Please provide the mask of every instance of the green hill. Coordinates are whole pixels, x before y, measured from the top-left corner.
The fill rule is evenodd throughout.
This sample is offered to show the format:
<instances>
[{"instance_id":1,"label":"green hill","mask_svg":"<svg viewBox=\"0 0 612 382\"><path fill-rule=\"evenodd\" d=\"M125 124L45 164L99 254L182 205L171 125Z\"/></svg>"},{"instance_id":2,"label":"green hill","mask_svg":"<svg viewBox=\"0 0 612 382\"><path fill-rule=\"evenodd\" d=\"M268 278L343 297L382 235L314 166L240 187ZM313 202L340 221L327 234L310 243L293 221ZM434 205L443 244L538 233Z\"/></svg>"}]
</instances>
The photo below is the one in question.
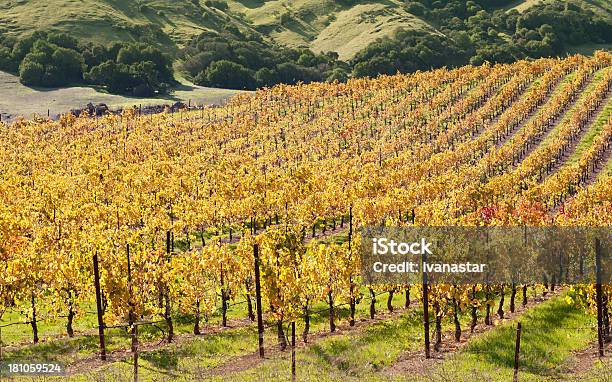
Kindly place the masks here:
<instances>
[{"instance_id":1,"label":"green hill","mask_svg":"<svg viewBox=\"0 0 612 382\"><path fill-rule=\"evenodd\" d=\"M135 1L111 0L50 0L46 1L2 0L0 4L0 26L7 34L21 37L35 30L57 31L66 32L80 40L85 39L100 43L107 43L111 41L135 41L145 39L157 42L171 50L184 43L193 36L207 30L217 30L230 17L229 23L244 24L240 21L214 8L190 2L176 2L168 0Z\"/></svg>"},{"instance_id":2,"label":"green hill","mask_svg":"<svg viewBox=\"0 0 612 382\"><path fill-rule=\"evenodd\" d=\"M143 35L173 49L184 44L192 37L206 30L218 30L228 25L257 32L284 45L309 47L316 51L337 51L343 59L351 58L358 51L377 38L390 35L398 28L435 31L435 27L416 16L409 13L402 7L403 1L392 0L370 1L359 1L352 5L345 5L341 2L332 0L231 0L226 2L153 0L55 0L39 1L17 0L1 0L0 5L0 29L10 34L20 36L37 29L69 32L72 36L101 43L119 40L136 41ZM605 0L586 0L577 2L586 4L600 14L612 17L612 4ZM539 2L535 0L513 1L508 8L522 11Z\"/></svg>"},{"instance_id":3,"label":"green hill","mask_svg":"<svg viewBox=\"0 0 612 382\"><path fill-rule=\"evenodd\" d=\"M380 1L364 1L350 6L331 0L285 0L265 1L249 0L221 2L197 1L143 0L137 1L105 0L49 0L44 2L20 0L1 0L0 5L0 30L10 35L21 37L36 29L66 32L77 38L97 42L151 40L160 44L170 51L184 45L188 40L204 31L216 31L231 26L257 33L262 37L290 47L310 47L314 52L337 51L342 59L349 59L376 39L390 35L400 27L436 32L433 26L402 9L402 2L394 0Z\"/></svg>"},{"instance_id":4,"label":"green hill","mask_svg":"<svg viewBox=\"0 0 612 382\"><path fill-rule=\"evenodd\" d=\"M611 11L612 7L611 3L607 0L581 0L574 3L578 3L588 7L600 15L605 17L609 19L612 18L612 14ZM503 8L507 10L515 9L520 12L522 12L532 7L533 6L543 2L545 0L517 0L509 3L509 4Z\"/></svg>"},{"instance_id":5,"label":"green hill","mask_svg":"<svg viewBox=\"0 0 612 382\"><path fill-rule=\"evenodd\" d=\"M380 37L391 36L399 28L440 34L436 26L420 17L407 11L405 5L409 1L391 0L368 1L334 0L228 0L195 0L179 2L168 0L55 0L39 1L17 0L0 0L0 32L20 37L30 33L34 30L49 30L66 32L77 38L102 43L114 41L154 41L168 51L173 51L183 46L193 37L204 31L217 31L233 27L256 34L264 39L291 47L307 47L316 52L334 51L339 54L340 59L349 59ZM612 20L612 2L605 0L578 0L573 2L591 8L602 17ZM515 9L521 12L542 1L536 0L501 1L507 10Z\"/></svg>"},{"instance_id":6,"label":"green hill","mask_svg":"<svg viewBox=\"0 0 612 382\"><path fill-rule=\"evenodd\" d=\"M243 14L250 23L259 31L269 36L278 43L293 47L308 47L317 52L333 51L339 53L340 59L349 59L378 38L392 35L399 28L413 29L436 33L435 28L423 20L403 9L403 2L394 0L384 1L364 1L348 6L332 0L303 0L289 1L277 0L264 2L250 1L232 1L229 8L233 12ZM280 21L287 18L287 22Z\"/></svg>"}]
</instances>

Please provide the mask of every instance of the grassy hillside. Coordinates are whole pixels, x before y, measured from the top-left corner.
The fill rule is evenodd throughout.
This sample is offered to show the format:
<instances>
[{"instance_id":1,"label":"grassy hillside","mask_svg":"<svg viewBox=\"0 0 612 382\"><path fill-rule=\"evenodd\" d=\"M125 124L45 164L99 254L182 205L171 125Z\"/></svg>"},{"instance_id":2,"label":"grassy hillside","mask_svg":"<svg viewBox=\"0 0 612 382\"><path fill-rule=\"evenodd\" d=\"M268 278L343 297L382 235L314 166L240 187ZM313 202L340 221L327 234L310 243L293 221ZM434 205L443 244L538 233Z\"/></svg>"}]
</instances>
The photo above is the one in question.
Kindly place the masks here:
<instances>
[{"instance_id":1,"label":"grassy hillside","mask_svg":"<svg viewBox=\"0 0 612 382\"><path fill-rule=\"evenodd\" d=\"M607 0L585 0L577 2L584 4L598 14L609 19L612 19L612 4ZM515 9L520 12L523 12L533 6L537 4L542 2L542 0L516 0L508 6L504 8L508 10Z\"/></svg>"},{"instance_id":2,"label":"grassy hillside","mask_svg":"<svg viewBox=\"0 0 612 382\"><path fill-rule=\"evenodd\" d=\"M269 33L269 36L279 43L293 47L306 46L317 52L333 51L339 53L340 59L350 59L360 50L366 47L378 38L388 36L401 27L410 29L435 31L433 27L417 17L407 12L401 7L402 2L394 0L386 1L363 1L351 6L344 6L333 0L299 0L295 1L278 0L265 2L249 1L232 1L230 10L243 14L262 33ZM286 23L281 23L282 16L291 20Z\"/></svg>"},{"instance_id":3,"label":"grassy hillside","mask_svg":"<svg viewBox=\"0 0 612 382\"><path fill-rule=\"evenodd\" d=\"M175 2L168 0L121 1L117 0L50 0L43 3L23 0L1 0L0 5L0 29L18 37L37 29L67 31L73 36L101 43L117 40L127 41L136 40L141 36L158 42L172 50L182 45L193 36L207 30L219 30L228 25L258 33L283 45L309 47L316 51L337 51L343 59L349 58L377 38L389 35L399 27L434 30L427 23L403 10L400 1L364 1L352 6L344 6L333 0L262 1L254 0L234 0L227 2L228 9L219 9L214 6L207 6L204 1L193 1Z\"/></svg>"},{"instance_id":4,"label":"grassy hillside","mask_svg":"<svg viewBox=\"0 0 612 382\"><path fill-rule=\"evenodd\" d=\"M125 1L121 0L51 0L42 2L21 0L1 0L0 5L0 28L11 34L19 36L29 33L35 29L64 31L80 39L86 39L101 43L119 40L125 41L136 40L143 35L145 39L153 40L173 49L205 30L217 30L226 22L246 27L244 23L227 15L223 12L196 2L176 2L168 0Z\"/></svg>"},{"instance_id":5,"label":"grassy hillside","mask_svg":"<svg viewBox=\"0 0 612 382\"><path fill-rule=\"evenodd\" d=\"M0 0L0 30L16 36L27 34L36 29L68 31L72 36L97 42L141 40L155 41L170 51L182 46L193 36L207 30L220 30L227 27L235 27L255 33L284 45L294 47L308 47L317 52L333 51L339 53L341 59L350 59L359 51L378 38L390 35L399 28L437 32L434 26L405 10L400 0L359 1L352 5L346 5L336 0L231 0L216 2L197 0L178 2L166 0L49 0L44 2L21 0ZM600 14L612 18L612 5L607 0L579 0ZM521 0L511 4L507 8L522 11L539 2L538 0Z\"/></svg>"}]
</instances>

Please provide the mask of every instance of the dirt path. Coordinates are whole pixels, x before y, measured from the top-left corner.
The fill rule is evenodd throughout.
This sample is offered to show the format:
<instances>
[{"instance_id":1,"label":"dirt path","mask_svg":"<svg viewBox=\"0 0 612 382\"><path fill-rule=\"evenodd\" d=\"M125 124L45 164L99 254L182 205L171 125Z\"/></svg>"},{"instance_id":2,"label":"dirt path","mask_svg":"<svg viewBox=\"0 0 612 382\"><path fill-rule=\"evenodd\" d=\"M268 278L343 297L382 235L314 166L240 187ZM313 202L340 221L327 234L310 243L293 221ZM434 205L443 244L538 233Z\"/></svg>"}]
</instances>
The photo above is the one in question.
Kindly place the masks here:
<instances>
[{"instance_id":1,"label":"dirt path","mask_svg":"<svg viewBox=\"0 0 612 382\"><path fill-rule=\"evenodd\" d=\"M594 183L599 175L607 166L609 161L612 156L612 146L610 146L599 159L594 164L590 166L586 181L583 183L583 187L587 187ZM610 101L611 99L609 94L604 101L599 106L597 110L587 123L588 127L593 122ZM552 176L559 170L569 157L570 156L565 152L561 160L556 162L553 171L547 176ZM551 210L552 214L555 215L559 213L560 207L572 199L573 195L569 195L565 199L557 203ZM580 137L574 141L568 152L573 152L576 146L582 138L588 129L584 129ZM544 181L546 177L541 180ZM577 192L577 189L574 194Z\"/></svg>"},{"instance_id":2,"label":"dirt path","mask_svg":"<svg viewBox=\"0 0 612 382\"><path fill-rule=\"evenodd\" d=\"M577 146L582 140L589 130L591 126L596 120L600 114L610 101L611 99L609 93L606 96L598 106L591 116L586 122L584 126L579 133L571 143L569 147L565 150L560 158L554 162L551 172L548 175L548 177L552 176L560 170L565 164L575 151ZM542 181L547 178L543 177Z\"/></svg>"},{"instance_id":3,"label":"dirt path","mask_svg":"<svg viewBox=\"0 0 612 382\"><path fill-rule=\"evenodd\" d=\"M430 374L434 371L434 367L450 357L457 352L465 348L473 338L476 338L485 333L498 327L498 325L485 325L480 321L472 334L468 331L463 333L459 342L455 342L454 331L450 330L443 333L441 350L438 352L433 351L433 345L430 359L425 358L422 350L406 352L392 365L388 367L384 370L384 374L396 376L409 374L422 376ZM520 316L543 302L547 301L560 294L562 290L557 289L553 292L548 292L546 296L540 296L530 299L527 305L517 304L514 313L509 312L505 312L504 318L501 323L510 321ZM492 318L494 321L499 318L492 312Z\"/></svg>"},{"instance_id":4,"label":"dirt path","mask_svg":"<svg viewBox=\"0 0 612 382\"><path fill-rule=\"evenodd\" d=\"M563 81L567 76L564 76L557 81L542 101L540 105L536 106L521 122L506 134L497 142L493 146L498 149L505 144L519 131L546 105L548 104L555 93Z\"/></svg>"},{"instance_id":5,"label":"dirt path","mask_svg":"<svg viewBox=\"0 0 612 382\"><path fill-rule=\"evenodd\" d=\"M242 319L230 319L227 327L214 324L203 326L201 335L186 333L176 334L171 345L164 339L139 343L139 353L152 352L168 346L178 346L196 338L204 339L210 336L234 329L256 325L246 318ZM308 336L309 344L304 344L301 340L301 333L295 335L300 338L296 342L296 348L302 348L323 338L345 334L349 332L354 333L374 323L387 320L398 316L417 305L419 301L413 300L409 308L395 308L393 312L379 311L374 319L356 318L355 326L350 327L347 320L337 321L336 326L336 332L332 333L327 331L313 332ZM75 375L89 372L97 369L112 362L126 361L133 356L129 347L107 352L107 361L101 361L98 354L92 354L79 360L67 367L67 375ZM246 369L249 362L261 361L257 352L243 356L233 357L224 364L207 372L213 375L222 375L226 368L241 367L235 365L242 365L243 361ZM287 354L280 350L277 342L272 346L268 343L266 347L266 357L270 359L270 355ZM274 325L269 323L265 330L273 330Z\"/></svg>"},{"instance_id":6,"label":"dirt path","mask_svg":"<svg viewBox=\"0 0 612 382\"><path fill-rule=\"evenodd\" d=\"M601 381L608 381L612 380L612 343L607 343L604 347L605 357L599 358L598 347L597 341L590 343L588 347L584 349L574 353L575 359L569 370L566 371L568 380L581 379L581 376L593 370L597 363L601 362L606 366L602 369L608 373L602 376Z\"/></svg>"},{"instance_id":7,"label":"dirt path","mask_svg":"<svg viewBox=\"0 0 612 382\"><path fill-rule=\"evenodd\" d=\"M591 166L586 182L583 185L581 189L583 189L595 183L599 175L607 166L612 157L612 145L604 154L601 159L597 162L595 166ZM551 213L553 216L558 215L561 208L563 206L571 201L578 191L578 190L573 194L568 196L562 201L558 203L551 209Z\"/></svg>"},{"instance_id":8,"label":"dirt path","mask_svg":"<svg viewBox=\"0 0 612 382\"><path fill-rule=\"evenodd\" d=\"M519 155L518 159L511 168L516 169L523 161L526 158L534 152L540 145L560 124L568 115L569 112L573 110L585 89L594 81L594 74L592 74L585 82L580 89L576 91L574 96L570 101L567 106L558 113L548 127L543 132L536 136L531 144L527 149Z\"/></svg>"},{"instance_id":9,"label":"dirt path","mask_svg":"<svg viewBox=\"0 0 612 382\"><path fill-rule=\"evenodd\" d=\"M61 114L68 113L71 109L80 108L91 102L95 104L104 103L114 109L131 107L135 105L158 105L167 103L172 104L177 101L190 102L200 104L220 104L235 95L246 92L227 89L208 88L194 85L184 80L168 95L155 98L139 98L103 93L92 87L76 87L45 89L31 88L21 84L18 77L11 74L0 71L0 94L7 95L0 98L0 112L3 121L10 122L20 115L30 118L35 114L47 116L47 113L55 117Z\"/></svg>"},{"instance_id":10,"label":"dirt path","mask_svg":"<svg viewBox=\"0 0 612 382\"><path fill-rule=\"evenodd\" d=\"M585 185L588 186L594 183L599 175L608 165L612 157L612 145L603 155L602 157L595 166L591 168L586 180Z\"/></svg>"},{"instance_id":11,"label":"dirt path","mask_svg":"<svg viewBox=\"0 0 612 382\"><path fill-rule=\"evenodd\" d=\"M465 333L458 344L454 339L454 332L448 331L443 334L441 352L434 352L432 343L432 359L425 360L422 350L408 352L401 356L395 364L384 371L385 374L398 374L404 372L424 371L449 355L464 347L471 339L496 327L497 326L489 326L479 323L476 327L474 333ZM335 333L321 332L311 335L307 344L302 342L296 343L296 350L303 349L325 338L347 334L360 334L364 329L378 322L398 317L415 306L420 306L418 301L414 301L408 309L403 308L395 309L392 313L387 311L378 313L374 320L364 318L357 321L354 327L350 327L346 321L342 322ZM263 362L258 353L252 353L229 360L225 363L206 372L205 375L209 377L238 373L255 367ZM514 313L506 312L503 322L511 320L537 305L559 294L560 290L549 292L545 297L539 296L531 299L524 308L519 302ZM290 348L281 352L277 345L266 349L266 359L281 358L286 358L290 356Z\"/></svg>"},{"instance_id":12,"label":"dirt path","mask_svg":"<svg viewBox=\"0 0 612 382\"><path fill-rule=\"evenodd\" d=\"M391 374L401 371L422 372L465 346L473 338L497 326L486 326L480 323L476 327L474 333L464 332L459 343L454 341L453 332L450 331L443 333L441 352L432 352L433 356L430 360L425 360L421 351L409 352L401 356L397 363L387 369ZM355 326L349 326L348 320L338 320L336 332L332 333L326 330L311 333L308 337L308 343L302 343L301 334L297 334L296 349L303 349L324 338L352 333L360 333L363 329L376 323L398 317L420 304L418 300L412 300L409 308L397 307L391 312L383 310L378 311L374 320L364 317L356 319ZM198 338L204 339L209 336L217 334L230 330L255 325L249 319L233 319L229 321L229 326L225 327L215 324L206 325L202 328L203 334L198 336L186 333L176 334L172 345L168 344L164 339L139 343L139 354L155 351L168 346L177 346ZM92 354L75 362L67 368L67 375L71 376L79 374L89 373L113 362L127 361L133 357L129 347L107 352L107 361L101 361L98 354ZM258 351L244 355L230 358L223 364L208 370L204 371L203 375L210 377L240 372L256 366L264 361L259 357ZM548 293L545 297L540 296L531 298L525 308L518 302L514 313L506 312L503 321L505 322L519 316L527 310L559 294L560 290ZM266 359L288 357L290 353L289 346L285 351L281 351L277 343L272 344L266 343ZM268 325L266 330L272 330L273 325ZM498 316L493 315L493 321ZM517 294L517 302L520 300Z\"/></svg>"},{"instance_id":13,"label":"dirt path","mask_svg":"<svg viewBox=\"0 0 612 382\"><path fill-rule=\"evenodd\" d=\"M194 339L199 338L205 338L217 334L239 328L243 328L253 324L248 318L243 319L229 319L227 328L216 324L201 325L202 335L196 335L189 333L179 333L175 334L172 344L168 343L165 337L154 341L143 342L139 342L138 349L140 354L158 350L168 346L178 346ZM73 375L87 373L97 369L112 362L116 362L128 360L133 356L129 347L127 347L107 352L107 361L101 361L98 353L89 355L76 361L67 367L67 375Z\"/></svg>"}]
</instances>

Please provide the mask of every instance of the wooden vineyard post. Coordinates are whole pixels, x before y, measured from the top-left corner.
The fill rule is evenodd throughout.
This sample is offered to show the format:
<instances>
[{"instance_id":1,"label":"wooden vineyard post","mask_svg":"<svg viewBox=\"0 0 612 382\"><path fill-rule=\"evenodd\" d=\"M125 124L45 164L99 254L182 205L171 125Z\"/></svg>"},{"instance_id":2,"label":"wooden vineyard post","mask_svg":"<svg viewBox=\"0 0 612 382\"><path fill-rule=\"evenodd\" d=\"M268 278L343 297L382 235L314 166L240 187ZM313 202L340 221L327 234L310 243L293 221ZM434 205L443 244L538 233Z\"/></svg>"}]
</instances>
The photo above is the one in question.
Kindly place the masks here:
<instances>
[{"instance_id":1,"label":"wooden vineyard post","mask_svg":"<svg viewBox=\"0 0 612 382\"><path fill-rule=\"evenodd\" d=\"M353 205L349 206L349 234L348 236L349 250L351 245L352 240L353 228L353 221L352 206Z\"/></svg>"},{"instance_id":2,"label":"wooden vineyard post","mask_svg":"<svg viewBox=\"0 0 612 382\"><path fill-rule=\"evenodd\" d=\"M264 333L262 313L261 283L260 282L260 264L259 257L258 244L254 244L254 267L255 281L256 303L257 316L258 334L259 354L261 358L264 358Z\"/></svg>"},{"instance_id":3,"label":"wooden vineyard post","mask_svg":"<svg viewBox=\"0 0 612 382\"><path fill-rule=\"evenodd\" d=\"M3 358L2 359L3 355L2 350L3 345L2 338L2 328L0 325L0 365L2 364ZM0 367L0 381L2 381L2 370Z\"/></svg>"},{"instance_id":4,"label":"wooden vineyard post","mask_svg":"<svg viewBox=\"0 0 612 382\"><path fill-rule=\"evenodd\" d=\"M126 247L127 264L128 278L129 296L130 300L129 303L130 307L129 316L129 323L131 327L131 350L133 354L133 364L134 382L138 382L138 345L137 332L136 317L133 296L132 279L131 272L130 249L129 243Z\"/></svg>"},{"instance_id":5,"label":"wooden vineyard post","mask_svg":"<svg viewBox=\"0 0 612 382\"><path fill-rule=\"evenodd\" d=\"M520 322L518 322L517 327L516 339L515 346L514 369L514 371L513 382L518 382L519 357L520 351L520 346L522 327Z\"/></svg>"},{"instance_id":6,"label":"wooden vineyard post","mask_svg":"<svg viewBox=\"0 0 612 382\"><path fill-rule=\"evenodd\" d=\"M354 295L355 284L353 280L353 276L351 274L350 279L350 292L349 309L350 313L349 324L351 327L355 325L355 315L356 299ZM349 207L349 226L348 245L349 257L352 257L352 239L353 231L352 204ZM344 215L342 217L341 226L343 225Z\"/></svg>"},{"instance_id":7,"label":"wooden vineyard post","mask_svg":"<svg viewBox=\"0 0 612 382\"><path fill-rule=\"evenodd\" d=\"M39 342L38 331L37 320L36 316L35 295L33 291L31 295L32 319L30 323L31 323L33 334L33 341L35 345Z\"/></svg>"},{"instance_id":8,"label":"wooden vineyard post","mask_svg":"<svg viewBox=\"0 0 612 382\"><path fill-rule=\"evenodd\" d=\"M422 271L423 306L423 315L424 333L425 351L425 355L426 359L430 358L429 318L429 310L428 303L429 305L428 290L428 281L427 274L424 268L424 264L426 260L426 256L427 255L423 254L421 267L423 268Z\"/></svg>"},{"instance_id":9,"label":"wooden vineyard post","mask_svg":"<svg viewBox=\"0 0 612 382\"><path fill-rule=\"evenodd\" d=\"M165 321L168 328L168 332L167 339L168 343L172 343L174 336L174 329L172 320L171 315L171 311L170 292L167 283L163 288L161 299L164 303L164 311L163 316ZM167 257L166 261L170 263L173 250L173 235L171 231L166 231L166 253Z\"/></svg>"},{"instance_id":10,"label":"wooden vineyard post","mask_svg":"<svg viewBox=\"0 0 612 382\"><path fill-rule=\"evenodd\" d=\"M599 356L602 357L604 356L604 337L603 314L603 292L602 287L601 264L601 247L600 240L596 238L595 242L595 246L596 262L595 261L596 268L596 294L597 316L597 326L598 342Z\"/></svg>"},{"instance_id":11,"label":"wooden vineyard post","mask_svg":"<svg viewBox=\"0 0 612 382\"><path fill-rule=\"evenodd\" d=\"M102 301L100 283L100 278L98 260L97 254L94 254L93 259L94 273L94 277L96 297L96 301L98 322L99 342L101 351L100 356L101 360L106 361L106 354L104 334L104 325L102 307Z\"/></svg>"},{"instance_id":12,"label":"wooden vineyard post","mask_svg":"<svg viewBox=\"0 0 612 382\"><path fill-rule=\"evenodd\" d=\"M0 326L0 382L4 381L3 380L2 370L1 366L3 361L3 353L2 349L3 345L2 338L2 326ZM1 122L1 117L0 120Z\"/></svg>"},{"instance_id":13,"label":"wooden vineyard post","mask_svg":"<svg viewBox=\"0 0 612 382\"><path fill-rule=\"evenodd\" d=\"M296 382L296 364L295 343L295 322L294 320L291 324L291 347L292 351L291 356L291 368L292 382Z\"/></svg>"}]
</instances>

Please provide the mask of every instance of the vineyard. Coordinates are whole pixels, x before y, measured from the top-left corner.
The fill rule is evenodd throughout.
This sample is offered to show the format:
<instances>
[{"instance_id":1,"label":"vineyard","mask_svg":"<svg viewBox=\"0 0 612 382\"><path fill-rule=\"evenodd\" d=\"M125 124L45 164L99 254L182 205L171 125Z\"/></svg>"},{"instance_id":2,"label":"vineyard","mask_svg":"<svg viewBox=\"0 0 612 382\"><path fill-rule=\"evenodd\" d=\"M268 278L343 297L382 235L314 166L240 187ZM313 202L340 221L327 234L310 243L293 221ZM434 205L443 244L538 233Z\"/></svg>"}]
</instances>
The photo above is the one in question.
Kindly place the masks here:
<instances>
[{"instance_id":1,"label":"vineyard","mask_svg":"<svg viewBox=\"0 0 612 382\"><path fill-rule=\"evenodd\" d=\"M425 380L447 380L450 367L469 380L479 357L514 357L514 321L523 320L527 353L526 380L550 380L533 365L545 365L534 353L559 365L574 352L609 349L612 288L608 285L568 286L558 282L528 285L365 285L360 271L361 228L369 226L610 226L612 222L612 54L597 51L594 56L520 61L513 64L474 66L330 83L275 87L233 97L226 105L143 116L136 109L101 117L64 115L57 121L38 118L0 125L0 359L49 358L68 363L68 377L86 381L91 370L117 374L101 380L129 380L138 372L142 380L232 380L291 379L292 372L300 380L393 380L421 374ZM542 339L553 349L566 340L569 354L549 354L528 341ZM495 366L476 379L508 380ZM190 354L195 346L193 340L206 344L202 353ZM594 381L604 372L589 364ZM496 347L501 343L512 349L511 356ZM181 362L182 357L199 360L197 364ZM342 357L326 354L333 347ZM370 366L362 366L361 350Z\"/></svg>"}]
</instances>

